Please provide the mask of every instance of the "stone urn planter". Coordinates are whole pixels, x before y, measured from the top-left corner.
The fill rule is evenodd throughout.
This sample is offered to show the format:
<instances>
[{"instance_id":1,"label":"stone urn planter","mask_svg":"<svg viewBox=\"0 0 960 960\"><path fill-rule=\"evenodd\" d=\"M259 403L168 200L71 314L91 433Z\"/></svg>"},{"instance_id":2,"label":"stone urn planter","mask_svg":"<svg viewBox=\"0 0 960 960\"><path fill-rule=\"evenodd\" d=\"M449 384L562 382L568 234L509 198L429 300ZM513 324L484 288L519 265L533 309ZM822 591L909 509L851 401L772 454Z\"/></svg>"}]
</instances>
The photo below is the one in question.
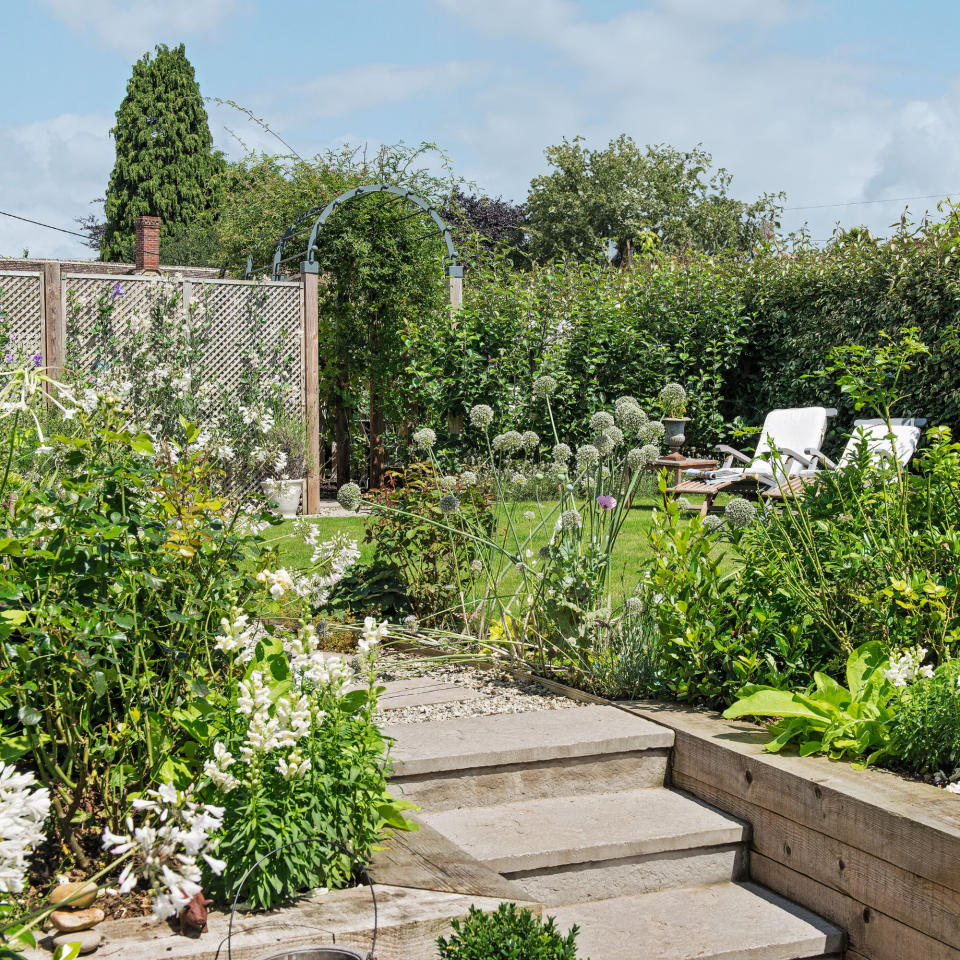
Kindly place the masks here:
<instances>
[{"instance_id":1,"label":"stone urn planter","mask_svg":"<svg viewBox=\"0 0 960 960\"><path fill-rule=\"evenodd\" d=\"M270 500L277 502L279 514L286 519L291 519L296 517L299 506L303 496L304 480L300 479L294 480L288 479L286 480L264 480L261 485L264 493Z\"/></svg>"},{"instance_id":2,"label":"stone urn planter","mask_svg":"<svg viewBox=\"0 0 960 960\"><path fill-rule=\"evenodd\" d=\"M685 432L686 425L691 419L686 417L674 418L663 417L662 420L665 430L664 438L672 453L678 453L686 441Z\"/></svg>"}]
</instances>

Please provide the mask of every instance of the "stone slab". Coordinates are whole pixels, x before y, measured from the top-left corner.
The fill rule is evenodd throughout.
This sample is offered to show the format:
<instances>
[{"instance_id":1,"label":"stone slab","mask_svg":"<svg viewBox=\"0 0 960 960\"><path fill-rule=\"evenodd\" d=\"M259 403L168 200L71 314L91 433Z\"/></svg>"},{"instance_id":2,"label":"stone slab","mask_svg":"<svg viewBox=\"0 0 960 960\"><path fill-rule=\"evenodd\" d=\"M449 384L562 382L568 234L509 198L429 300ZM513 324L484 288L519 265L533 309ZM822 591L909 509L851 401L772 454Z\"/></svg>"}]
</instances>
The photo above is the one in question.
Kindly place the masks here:
<instances>
[{"instance_id":1,"label":"stone slab","mask_svg":"<svg viewBox=\"0 0 960 960\"><path fill-rule=\"evenodd\" d=\"M505 874L526 899L540 902L547 908L595 900L654 892L670 888L718 883L746 879L748 854L744 843L693 850L683 850L622 859L583 863L554 868Z\"/></svg>"},{"instance_id":2,"label":"stone slab","mask_svg":"<svg viewBox=\"0 0 960 960\"><path fill-rule=\"evenodd\" d=\"M378 703L379 709L386 711L413 706L427 706L437 704L475 700L483 697L482 692L473 688L430 677L399 679L384 683L385 691L380 697Z\"/></svg>"},{"instance_id":3,"label":"stone slab","mask_svg":"<svg viewBox=\"0 0 960 960\"><path fill-rule=\"evenodd\" d=\"M299 902L293 906L265 914L237 916L231 948L233 960L262 960L287 948L334 944L351 947L366 953L371 947L373 912L369 888L358 888L326 894ZM486 910L495 910L501 899L377 885L376 889L379 917L376 953L378 960L436 960L436 938L448 932L450 919L465 916L472 903ZM95 955L101 960L226 960L227 913L212 910L208 918L209 932L197 939L180 935L172 924L151 922L147 917L104 922L95 929L104 934L104 942ZM41 949L27 951L28 960L49 960L51 953ZM523 904L539 915L538 904Z\"/></svg>"},{"instance_id":4,"label":"stone slab","mask_svg":"<svg viewBox=\"0 0 960 960\"><path fill-rule=\"evenodd\" d=\"M421 819L488 867L503 873L553 867L744 842L748 836L747 826L691 797L665 788L644 789L579 796L546 798L487 807L421 814Z\"/></svg>"},{"instance_id":5,"label":"stone slab","mask_svg":"<svg viewBox=\"0 0 960 960\"><path fill-rule=\"evenodd\" d=\"M843 934L838 928L763 888L750 883L723 883L584 903L550 910L564 932L575 922L581 929L577 942L579 956L603 960L783 960L802 960L843 953Z\"/></svg>"},{"instance_id":6,"label":"stone slab","mask_svg":"<svg viewBox=\"0 0 960 960\"><path fill-rule=\"evenodd\" d=\"M673 745L673 732L667 728L613 707L589 706L582 708L463 718L405 725L385 725L384 732L396 740L392 752L395 776L409 776L571 757L579 757L669 747Z\"/></svg>"},{"instance_id":7,"label":"stone slab","mask_svg":"<svg viewBox=\"0 0 960 960\"><path fill-rule=\"evenodd\" d=\"M596 793L598 784L611 791L663 786L665 782L669 750L662 748L627 753L543 761L530 764L519 764L434 774L427 777L395 778L390 782L393 794L414 803L428 812L501 804L544 797L569 796Z\"/></svg>"}]
</instances>

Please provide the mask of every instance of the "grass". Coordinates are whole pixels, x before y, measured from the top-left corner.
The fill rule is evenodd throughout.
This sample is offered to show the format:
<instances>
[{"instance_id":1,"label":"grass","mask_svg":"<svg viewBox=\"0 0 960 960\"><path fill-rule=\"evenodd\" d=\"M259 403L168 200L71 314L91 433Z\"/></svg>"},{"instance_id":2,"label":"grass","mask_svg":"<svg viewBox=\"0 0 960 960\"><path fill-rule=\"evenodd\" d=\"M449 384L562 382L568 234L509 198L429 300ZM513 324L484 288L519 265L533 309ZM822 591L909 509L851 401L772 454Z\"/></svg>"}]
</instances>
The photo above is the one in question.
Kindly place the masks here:
<instances>
[{"instance_id":1,"label":"grass","mask_svg":"<svg viewBox=\"0 0 960 960\"><path fill-rule=\"evenodd\" d=\"M638 580L641 562L651 555L651 549L644 534L652 522L653 510L663 504L658 497L636 497L617 540L610 576L610 583L614 593L631 591ZM363 516L318 518L310 522L321 529L321 539L326 540L341 532L358 542L361 550L361 562L371 560L375 545L363 542L367 521ZM280 564L291 569L300 569L308 563L311 551L293 532L293 521L288 521L274 528L270 536L279 552ZM521 540L529 534L537 522L523 519L523 513L529 510L537 511L536 502L519 502L511 505L510 516ZM549 540L553 525L551 520L536 536L530 547L534 551ZM508 591L516 585L512 581L517 578L508 574L502 585ZM507 519L505 510L501 506L501 532ZM498 535L494 540L502 541ZM733 566L732 556L729 563Z\"/></svg>"}]
</instances>

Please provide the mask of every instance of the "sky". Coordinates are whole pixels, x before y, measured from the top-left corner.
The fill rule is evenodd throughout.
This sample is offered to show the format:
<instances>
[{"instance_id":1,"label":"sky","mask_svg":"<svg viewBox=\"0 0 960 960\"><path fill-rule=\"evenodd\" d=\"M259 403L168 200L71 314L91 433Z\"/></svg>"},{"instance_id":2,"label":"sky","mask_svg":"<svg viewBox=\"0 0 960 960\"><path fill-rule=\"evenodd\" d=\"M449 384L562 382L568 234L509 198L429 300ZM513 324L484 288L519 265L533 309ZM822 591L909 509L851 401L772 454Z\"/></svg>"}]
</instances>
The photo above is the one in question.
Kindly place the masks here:
<instances>
[{"instance_id":1,"label":"sky","mask_svg":"<svg viewBox=\"0 0 960 960\"><path fill-rule=\"evenodd\" d=\"M523 202L531 178L547 170L543 148L578 134L596 148L625 132L641 144L667 143L684 150L700 143L733 175L731 194L747 201L766 191L786 191L783 230L807 229L813 240L827 240L835 226L864 226L883 236L907 207L915 220L949 194L960 200L960 65L956 57L960 4L951 0L524 0L140 0L0 0L4 23L0 86L0 210L75 231L74 219L100 209L90 202L103 196L115 156L110 129L135 60L158 43L184 43L204 96L238 102L268 123L304 157L339 145L434 141L449 155L455 171L489 195ZM0 216L0 254L52 257L93 256L81 239ZM252 149L283 152L283 146L233 108L209 103L214 143L232 158Z\"/></svg>"}]
</instances>

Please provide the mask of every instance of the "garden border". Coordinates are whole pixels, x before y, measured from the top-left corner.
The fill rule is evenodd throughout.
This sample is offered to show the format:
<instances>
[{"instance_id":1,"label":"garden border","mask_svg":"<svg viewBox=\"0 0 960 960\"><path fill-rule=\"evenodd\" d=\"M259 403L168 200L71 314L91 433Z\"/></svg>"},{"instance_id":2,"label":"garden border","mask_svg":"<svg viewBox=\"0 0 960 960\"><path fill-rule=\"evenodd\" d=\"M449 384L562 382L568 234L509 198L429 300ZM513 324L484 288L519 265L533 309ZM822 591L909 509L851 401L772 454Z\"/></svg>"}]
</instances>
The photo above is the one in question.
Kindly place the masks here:
<instances>
[{"instance_id":1,"label":"garden border","mask_svg":"<svg viewBox=\"0 0 960 960\"><path fill-rule=\"evenodd\" d=\"M850 764L821 758L763 753L763 745L769 738L756 724L726 721L719 714L695 710L680 704L654 701L613 702L519 670L513 673L576 699L609 704L670 728L676 736L668 772L671 784L751 824L750 873L753 879L847 930L849 960L960 960L960 799L923 783L905 780L893 773L877 769L855 770Z\"/></svg>"}]
</instances>

